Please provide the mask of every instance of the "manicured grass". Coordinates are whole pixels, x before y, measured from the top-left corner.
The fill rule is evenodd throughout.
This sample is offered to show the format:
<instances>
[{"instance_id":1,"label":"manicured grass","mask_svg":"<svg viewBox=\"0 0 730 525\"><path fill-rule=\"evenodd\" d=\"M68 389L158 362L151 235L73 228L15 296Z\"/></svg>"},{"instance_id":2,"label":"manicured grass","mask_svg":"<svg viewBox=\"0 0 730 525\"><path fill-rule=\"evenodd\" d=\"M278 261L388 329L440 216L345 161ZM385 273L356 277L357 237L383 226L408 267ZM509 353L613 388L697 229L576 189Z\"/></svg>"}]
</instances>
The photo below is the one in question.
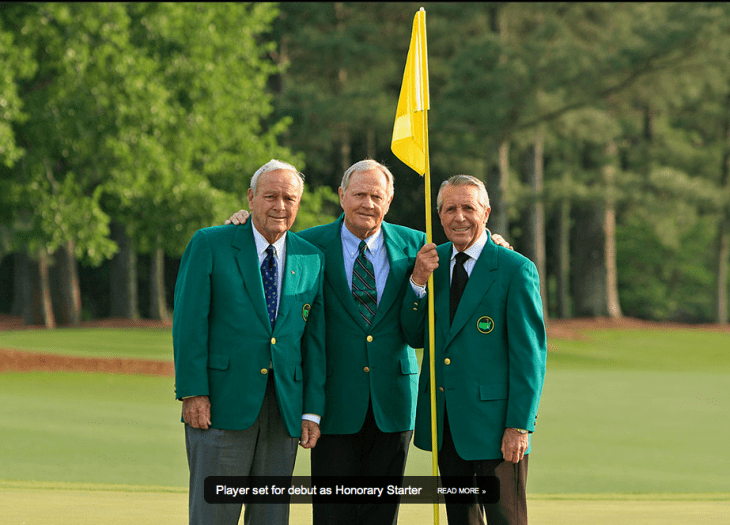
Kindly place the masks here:
<instances>
[{"instance_id":1,"label":"manicured grass","mask_svg":"<svg viewBox=\"0 0 730 525\"><path fill-rule=\"evenodd\" d=\"M99 484L49 483L0 481L0 506L3 510L0 523L35 525L96 525L100 523L113 523L117 525L136 525L140 523L153 523L157 525L184 525L187 521L187 491L183 488ZM529 521L534 525L651 525L655 524L670 525L712 525L727 522L730 517L730 494L675 494L671 495L655 494L640 497L615 494L597 494L528 496ZM399 525L421 525L433 522L433 505L401 505ZM306 503L291 506L291 525L311 525L311 506ZM440 505L440 523L446 523L445 508Z\"/></svg>"},{"instance_id":2,"label":"manicured grass","mask_svg":"<svg viewBox=\"0 0 730 525\"><path fill-rule=\"evenodd\" d=\"M569 340L553 339L549 340L549 362L548 373L554 369L607 370L638 370L730 372L730 332L704 331L697 329L677 329L653 330L588 330L583 333L588 340Z\"/></svg>"},{"instance_id":3,"label":"manicured grass","mask_svg":"<svg viewBox=\"0 0 730 525\"><path fill-rule=\"evenodd\" d=\"M97 328L60 328L52 330L20 330L0 331L0 348L66 355L90 357L116 357L167 360L172 361L173 355L171 330L151 328L107 329Z\"/></svg>"},{"instance_id":4,"label":"manicured grass","mask_svg":"<svg viewBox=\"0 0 730 525\"><path fill-rule=\"evenodd\" d=\"M730 374L690 372L551 370L547 375L536 431L533 435L528 488L529 493L564 493L703 492L726 491L730 485L730 456L717 447L703 445L706 436L712 436L711 441L717 444L730 442ZM432 471L431 454L411 447L407 475L430 475Z\"/></svg>"},{"instance_id":5,"label":"manicured grass","mask_svg":"<svg viewBox=\"0 0 730 525\"><path fill-rule=\"evenodd\" d=\"M0 423L0 479L121 483L128 484L185 486L187 482L187 469L179 403L173 396L173 379L145 376L55 372L23 373L0 374L0 404L3 408Z\"/></svg>"},{"instance_id":6,"label":"manicured grass","mask_svg":"<svg viewBox=\"0 0 730 525\"><path fill-rule=\"evenodd\" d=\"M587 340L550 340L546 378L536 431L533 435L528 488L529 493L590 493L702 492L725 491L730 485L730 456L720 448L702 443L730 443L730 333L689 330L618 330L586 331ZM431 475L431 454L411 447L407 471L408 475Z\"/></svg>"},{"instance_id":7,"label":"manicured grass","mask_svg":"<svg viewBox=\"0 0 730 525\"><path fill-rule=\"evenodd\" d=\"M595 331L588 341L551 341L547 376L530 465L529 493L693 493L727 491L730 486L730 458L722 448L730 439L730 356L717 350L730 348L729 334L692 331L625 331L603 334ZM179 403L173 399L173 379L144 376L36 372L0 374L0 406L4 406L0 426L0 479L112 483L185 487L188 479ZM430 475L431 454L411 447L407 475ZM294 474L309 474L308 454L302 450ZM39 331L51 339L55 331Z\"/></svg>"}]
</instances>

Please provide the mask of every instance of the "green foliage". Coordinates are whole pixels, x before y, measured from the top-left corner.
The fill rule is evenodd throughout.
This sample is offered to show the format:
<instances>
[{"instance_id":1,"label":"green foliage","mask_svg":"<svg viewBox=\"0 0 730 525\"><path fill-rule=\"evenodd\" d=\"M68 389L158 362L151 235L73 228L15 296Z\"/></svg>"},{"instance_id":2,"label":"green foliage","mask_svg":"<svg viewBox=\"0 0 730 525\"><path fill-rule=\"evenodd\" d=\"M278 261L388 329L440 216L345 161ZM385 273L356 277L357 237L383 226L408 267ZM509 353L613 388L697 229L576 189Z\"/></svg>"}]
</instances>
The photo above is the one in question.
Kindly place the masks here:
<instances>
[{"instance_id":1,"label":"green foliage","mask_svg":"<svg viewBox=\"0 0 730 525\"><path fill-rule=\"evenodd\" d=\"M22 150L16 142L12 126L13 122L22 122L26 116L22 111L22 102L19 96L15 80L29 77L33 72L36 66L28 50L22 50L15 46L13 34L2 30L0 25L0 70L4 73L0 78L0 163L10 168L21 156Z\"/></svg>"},{"instance_id":2,"label":"green foliage","mask_svg":"<svg viewBox=\"0 0 730 525\"><path fill-rule=\"evenodd\" d=\"M97 266L116 252L109 235L109 222L123 223L142 254L160 245L170 256L179 256L195 229L221 222L246 203L246 190L253 171L273 157L291 162L307 173L307 186L295 230L331 220L340 213L335 192L345 167L367 156L388 164L396 176L396 196L387 220L423 229L423 181L391 155L390 138L416 3L39 3L5 3L0 14L0 206L3 246L32 253L52 250L72 239L82 263ZM426 3L431 104L429 130L432 185L456 173L471 173L485 180L495 171L497 145L509 142L508 218L516 226L504 234L519 245L524 214L541 198L550 221L564 201L575 207L603 207L608 198L616 203L619 240L618 274L624 313L641 317L707 320L712 314L713 237L721 209L730 203L730 194L723 187L729 116L730 7L721 3L433 3ZM518 179L537 132L544 137L545 191L537 196ZM678 247L693 244L703 256L686 258ZM605 166L616 167L613 181L605 181ZM444 241L435 215L435 241ZM680 288L692 291L691 299L682 301ZM607 154L609 143L617 145L618 154ZM687 287L667 284L679 278Z\"/></svg>"},{"instance_id":3,"label":"green foliage","mask_svg":"<svg viewBox=\"0 0 730 525\"><path fill-rule=\"evenodd\" d=\"M682 206L667 209L665 213L648 215L642 209L627 217L624 225L618 227L617 238L617 256L621 263L619 267L619 292L624 313L629 316L657 320L673 320L685 322L696 322L711 318L712 292L711 256L714 233L709 217L699 220L686 213L682 214Z\"/></svg>"},{"instance_id":4,"label":"green foliage","mask_svg":"<svg viewBox=\"0 0 730 525\"><path fill-rule=\"evenodd\" d=\"M6 174L12 216L18 218L16 241L19 248L32 253L42 248L52 252L58 245L72 238L83 261L97 265L116 251L108 236L110 219L125 224L141 249L150 250L160 238L170 254L180 254L194 230L218 221L247 190L249 177L258 167L273 157L301 164L301 158L278 145L278 136L288 127L288 120L264 122L272 109L266 81L278 69L269 58L274 43L264 37L278 11L272 3L211 4L63 4L16 4L5 9L0 19L18 40L8 57L37 56L37 69L12 65L7 69L19 79L34 74L21 88L22 103L28 118L23 122L14 114L16 136L26 149L24 161ZM11 43L9 33L2 36Z\"/></svg>"},{"instance_id":5,"label":"green foliage","mask_svg":"<svg viewBox=\"0 0 730 525\"><path fill-rule=\"evenodd\" d=\"M333 191L329 186L321 186L308 193L302 201L292 231L298 231L329 222L341 212L338 194Z\"/></svg>"}]
</instances>

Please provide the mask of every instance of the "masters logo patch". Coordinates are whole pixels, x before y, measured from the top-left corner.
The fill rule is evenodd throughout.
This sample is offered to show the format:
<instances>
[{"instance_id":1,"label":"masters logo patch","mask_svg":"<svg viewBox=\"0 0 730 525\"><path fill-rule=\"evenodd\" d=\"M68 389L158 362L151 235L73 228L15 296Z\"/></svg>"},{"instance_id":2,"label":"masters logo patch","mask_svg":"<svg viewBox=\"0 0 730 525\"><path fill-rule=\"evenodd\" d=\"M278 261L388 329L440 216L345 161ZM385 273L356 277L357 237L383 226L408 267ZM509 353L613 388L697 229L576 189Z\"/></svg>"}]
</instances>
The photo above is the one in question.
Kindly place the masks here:
<instances>
[{"instance_id":1,"label":"masters logo patch","mask_svg":"<svg viewBox=\"0 0 730 525\"><path fill-rule=\"evenodd\" d=\"M493 319L487 316L483 316L478 319L477 324L477 328L480 333L487 334L491 332L494 328L494 323Z\"/></svg>"}]
</instances>

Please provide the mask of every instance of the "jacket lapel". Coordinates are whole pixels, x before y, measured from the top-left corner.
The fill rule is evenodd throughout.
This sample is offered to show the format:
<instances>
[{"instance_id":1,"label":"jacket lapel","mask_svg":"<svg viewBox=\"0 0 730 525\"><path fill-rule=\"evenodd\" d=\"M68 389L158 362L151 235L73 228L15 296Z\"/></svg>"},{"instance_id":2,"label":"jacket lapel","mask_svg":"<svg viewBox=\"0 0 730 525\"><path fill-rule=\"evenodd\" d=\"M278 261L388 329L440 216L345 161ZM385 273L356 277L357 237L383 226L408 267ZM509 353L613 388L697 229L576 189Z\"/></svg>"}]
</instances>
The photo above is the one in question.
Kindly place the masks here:
<instances>
[{"instance_id":1,"label":"jacket lapel","mask_svg":"<svg viewBox=\"0 0 730 525\"><path fill-rule=\"evenodd\" d=\"M284 324L284 320L288 314L291 308L292 301L288 300L297 294L297 283L301 283L302 272L305 270L301 263L301 257L297 245L299 241L294 235L288 232L286 243L286 264L282 281L282 291L280 295L279 304L277 315L277 321L274 328L275 331Z\"/></svg>"},{"instance_id":2,"label":"jacket lapel","mask_svg":"<svg viewBox=\"0 0 730 525\"><path fill-rule=\"evenodd\" d=\"M243 279L244 286L253 304L256 314L265 326L271 331L271 328L267 313L266 302L264 294L263 283L258 262L258 258L250 220L245 225L238 227L232 243L232 247L238 250L235 256L239 269Z\"/></svg>"},{"instance_id":3,"label":"jacket lapel","mask_svg":"<svg viewBox=\"0 0 730 525\"><path fill-rule=\"evenodd\" d=\"M404 243L403 239L397 234L390 224L383 222L381 227L384 235L384 243L389 263L389 272L381 299L378 305L378 308L372 324L373 328L381 320L397 298L406 276L408 268L409 260L403 249Z\"/></svg>"},{"instance_id":4,"label":"jacket lapel","mask_svg":"<svg viewBox=\"0 0 730 525\"><path fill-rule=\"evenodd\" d=\"M434 272L434 294L435 325L437 333L440 332L445 335L449 333L450 328L449 319L450 283L450 259L453 245L449 242L437 248L439 260L439 266Z\"/></svg>"},{"instance_id":5,"label":"jacket lapel","mask_svg":"<svg viewBox=\"0 0 730 525\"><path fill-rule=\"evenodd\" d=\"M497 251L496 246L489 238L476 262L459 303L447 341L447 345L457 333L462 330L470 317L474 312L483 298L488 292L494 281L494 277L491 271L497 268Z\"/></svg>"},{"instance_id":6,"label":"jacket lapel","mask_svg":"<svg viewBox=\"0 0 730 525\"><path fill-rule=\"evenodd\" d=\"M339 219L329 225L330 230L328 231L329 237L326 242L321 244L321 248L325 255L325 280L328 281L337 298L340 300L345 310L353 319L353 320L364 328L365 324L360 315L359 310L352 295L350 284L347 281L344 264L343 250L340 233L344 215L341 215ZM335 305L330 305L326 308L333 308Z\"/></svg>"}]
</instances>

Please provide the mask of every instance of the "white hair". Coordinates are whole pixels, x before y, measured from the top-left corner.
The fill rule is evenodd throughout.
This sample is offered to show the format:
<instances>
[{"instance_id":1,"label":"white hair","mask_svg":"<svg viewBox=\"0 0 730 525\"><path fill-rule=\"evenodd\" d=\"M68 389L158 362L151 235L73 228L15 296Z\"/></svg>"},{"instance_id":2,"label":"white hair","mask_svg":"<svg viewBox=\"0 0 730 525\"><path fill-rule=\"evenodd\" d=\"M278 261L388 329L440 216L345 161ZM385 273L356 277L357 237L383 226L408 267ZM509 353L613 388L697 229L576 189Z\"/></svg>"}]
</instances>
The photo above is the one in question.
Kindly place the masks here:
<instances>
[{"instance_id":1,"label":"white hair","mask_svg":"<svg viewBox=\"0 0 730 525\"><path fill-rule=\"evenodd\" d=\"M490 202L486 188L483 182L475 177L468 175L454 175L442 183L437 194L437 210L440 214L443 201L443 191L450 186L465 186L465 185L477 187L479 195L479 201L485 210L490 208Z\"/></svg>"},{"instance_id":2,"label":"white hair","mask_svg":"<svg viewBox=\"0 0 730 525\"><path fill-rule=\"evenodd\" d=\"M344 174L340 186L345 191L349 185L352 174L358 172L363 172L373 170L379 170L384 174L387 180L387 188L389 195L393 195L394 191L394 177L387 167L371 159L366 159L353 164Z\"/></svg>"},{"instance_id":3,"label":"white hair","mask_svg":"<svg viewBox=\"0 0 730 525\"><path fill-rule=\"evenodd\" d=\"M300 181L300 195L303 191L303 182L305 178L303 174L297 170L294 166L285 162L274 159L272 159L257 170L250 181L250 187L255 195L256 193L258 180L261 175L272 171L283 170L292 172L296 174Z\"/></svg>"}]
</instances>

